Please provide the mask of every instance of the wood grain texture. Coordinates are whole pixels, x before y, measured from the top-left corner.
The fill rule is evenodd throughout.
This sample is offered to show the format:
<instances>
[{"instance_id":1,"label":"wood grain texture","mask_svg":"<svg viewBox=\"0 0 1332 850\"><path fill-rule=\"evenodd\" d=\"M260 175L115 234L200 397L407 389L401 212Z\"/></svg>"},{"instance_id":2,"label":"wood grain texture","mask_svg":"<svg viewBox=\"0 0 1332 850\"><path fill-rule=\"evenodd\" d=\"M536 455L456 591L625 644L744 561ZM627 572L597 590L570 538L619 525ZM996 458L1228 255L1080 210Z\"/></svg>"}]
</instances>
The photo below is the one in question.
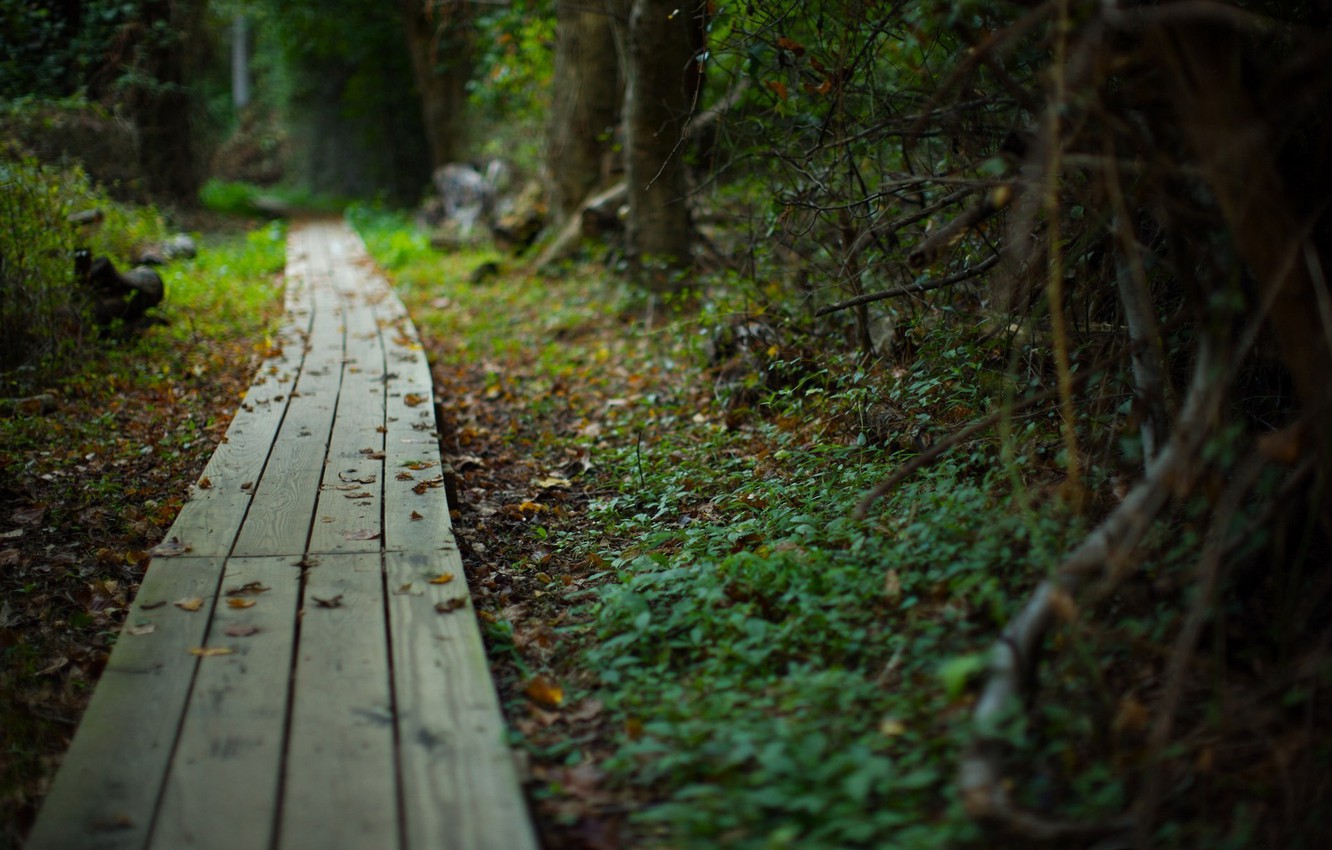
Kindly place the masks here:
<instances>
[{"instance_id":1,"label":"wood grain texture","mask_svg":"<svg viewBox=\"0 0 1332 850\"><path fill-rule=\"evenodd\" d=\"M326 467L309 546L309 552L379 552L383 535L381 525L384 470L384 355L372 308L365 301L367 294L356 290L358 268L348 267L333 276L335 285L342 287L345 312L345 340L342 381L335 423L330 440Z\"/></svg>"},{"instance_id":2,"label":"wood grain texture","mask_svg":"<svg viewBox=\"0 0 1332 850\"><path fill-rule=\"evenodd\" d=\"M318 566L307 570L296 664L278 848L317 848L321 850L389 850L400 846L394 724L380 557L379 553L320 555Z\"/></svg>"},{"instance_id":3,"label":"wood grain texture","mask_svg":"<svg viewBox=\"0 0 1332 850\"><path fill-rule=\"evenodd\" d=\"M207 637L207 646L229 649L232 654L201 659L152 836L151 847L159 850L261 848L270 847L277 814L280 769L284 746L288 692L297 619L300 572L287 558L230 559Z\"/></svg>"},{"instance_id":4,"label":"wood grain texture","mask_svg":"<svg viewBox=\"0 0 1332 850\"><path fill-rule=\"evenodd\" d=\"M409 847L454 850L534 850L537 846L520 789L512 754L506 742L501 712L459 559L455 552L391 553L385 554L393 637L394 683L398 711L406 829ZM431 584L429 579L451 573L455 579L445 584ZM464 607L453 609L449 600L464 600Z\"/></svg>"},{"instance_id":5,"label":"wood grain texture","mask_svg":"<svg viewBox=\"0 0 1332 850\"><path fill-rule=\"evenodd\" d=\"M153 560L125 624L129 629L153 631L142 634L121 634L27 844L28 850L101 850L105 848L140 848L144 846L198 660L189 650L202 646L208 619L207 606L191 613L171 604L174 600L215 595L222 566L222 559L183 557Z\"/></svg>"}]
</instances>

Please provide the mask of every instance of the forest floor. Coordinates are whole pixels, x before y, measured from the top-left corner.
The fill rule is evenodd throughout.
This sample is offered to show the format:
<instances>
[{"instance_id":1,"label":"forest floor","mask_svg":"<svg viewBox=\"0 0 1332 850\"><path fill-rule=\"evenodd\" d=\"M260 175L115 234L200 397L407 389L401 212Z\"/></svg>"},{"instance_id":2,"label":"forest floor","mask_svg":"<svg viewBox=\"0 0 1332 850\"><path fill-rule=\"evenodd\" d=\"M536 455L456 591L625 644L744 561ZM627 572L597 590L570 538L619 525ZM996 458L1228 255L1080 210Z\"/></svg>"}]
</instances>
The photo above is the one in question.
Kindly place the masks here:
<instances>
[{"instance_id":1,"label":"forest floor","mask_svg":"<svg viewBox=\"0 0 1332 850\"><path fill-rule=\"evenodd\" d=\"M675 305L647 297L591 262L539 279L490 249L439 254L399 218L364 213L352 217L410 309L433 365L441 449L452 468L455 530L544 845L549 849L1005 846L967 819L953 783L986 647L1087 522L1058 500L1060 436L1048 417L1016 422L1005 451L995 439L964 445L885 498L864 522L850 519L858 500L906 457L989 409L984 381L1012 366L998 341L972 342L920 314L892 356L869 367L768 312L762 287L737 282L721 297ZM154 339L117 347L57 388L57 410L40 418L0 419L0 778L1 848L17 847L82 710L145 560L217 442L259 359L278 290L270 267L245 298L254 321L186 335L178 322ZM1161 534L1153 576L1115 596L1112 616L1070 624L1029 728L1011 732L1025 756L1012 774L1022 801L1036 810L1093 822L1118 816L1133 799L1167 643L1193 574ZM1316 835L1319 801L1326 783L1303 763L1323 752L1323 736L1297 735L1289 722L1249 713L1273 747L1225 747L1211 731L1220 697L1204 694L1179 719L1191 736L1179 746L1161 846L1251 847L1255 823ZM1088 515L1117 500L1120 486L1112 470L1088 481ZM1313 695L1290 694L1292 711L1314 710Z\"/></svg>"}]
</instances>

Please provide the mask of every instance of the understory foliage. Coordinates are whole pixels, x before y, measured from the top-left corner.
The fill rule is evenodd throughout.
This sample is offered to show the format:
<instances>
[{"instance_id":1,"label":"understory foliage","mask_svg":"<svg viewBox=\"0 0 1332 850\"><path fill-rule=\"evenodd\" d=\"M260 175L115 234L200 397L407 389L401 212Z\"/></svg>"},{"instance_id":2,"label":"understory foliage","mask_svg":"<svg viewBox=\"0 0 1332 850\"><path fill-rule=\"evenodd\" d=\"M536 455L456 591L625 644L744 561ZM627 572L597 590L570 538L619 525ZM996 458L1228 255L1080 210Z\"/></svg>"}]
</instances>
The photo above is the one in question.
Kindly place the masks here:
<instances>
[{"instance_id":1,"label":"understory foliage","mask_svg":"<svg viewBox=\"0 0 1332 850\"><path fill-rule=\"evenodd\" d=\"M568 346L608 320L593 296L560 278L540 306L519 278L493 292L433 281L454 358L483 357L494 401L531 404L501 442L595 462L583 494L598 525L560 528L556 496L516 501L543 554L481 571L507 587L532 581L585 606L546 627L566 630L578 660L554 659L530 619L543 603L495 608L492 641L526 674L542 668L568 677L572 714L613 717L613 747L582 746L543 731L568 721L539 714L519 726L546 768L550 810L573 821L615 810L610 785L647 800L634 827L662 846L991 846L1000 841L1176 847L1318 846L1327 835L1328 677L1329 428L1332 308L1326 281L1330 77L1319 63L1329 23L1315 9L1219 4L835 3L720 5L710 21L707 96L726 113L690 140L705 271L683 282L677 303L619 302L630 337L566 359ZM403 275L426 287L429 261L403 250ZM510 338L528 310L543 316L527 337Z\"/></svg>"},{"instance_id":2,"label":"understory foliage","mask_svg":"<svg viewBox=\"0 0 1332 850\"><path fill-rule=\"evenodd\" d=\"M34 158L11 150L0 151L0 214L6 225L0 232L0 394L37 386L47 377L80 369L94 334L88 314L91 292L74 278L73 251L81 247L111 259L123 268L133 264L141 250L166 237L166 228L160 213L152 208L113 202L92 187L80 168L43 165ZM71 214L95 209L101 211L101 220L94 228L81 227L68 221Z\"/></svg>"}]
</instances>

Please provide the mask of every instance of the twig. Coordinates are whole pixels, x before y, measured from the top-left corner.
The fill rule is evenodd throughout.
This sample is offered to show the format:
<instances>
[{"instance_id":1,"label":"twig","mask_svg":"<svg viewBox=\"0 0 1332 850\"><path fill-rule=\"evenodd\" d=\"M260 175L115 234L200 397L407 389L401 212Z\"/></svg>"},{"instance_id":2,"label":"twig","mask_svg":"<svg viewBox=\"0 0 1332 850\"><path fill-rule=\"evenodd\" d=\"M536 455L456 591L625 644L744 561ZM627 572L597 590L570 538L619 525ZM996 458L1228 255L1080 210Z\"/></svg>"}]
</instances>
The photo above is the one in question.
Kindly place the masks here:
<instances>
[{"instance_id":1,"label":"twig","mask_svg":"<svg viewBox=\"0 0 1332 850\"><path fill-rule=\"evenodd\" d=\"M866 294L832 305L821 308L814 315L818 317L877 301L905 295L918 294L950 286L977 277L994 267L1000 261L1000 255L996 254L976 265L943 279L914 284L889 290Z\"/></svg>"},{"instance_id":2,"label":"twig","mask_svg":"<svg viewBox=\"0 0 1332 850\"><path fill-rule=\"evenodd\" d=\"M1211 436L1229 382L1216 345L1203 341L1185 404L1171 439L1145 477L1101 524L1067 555L1052 577L1040 583L1020 612L1010 622L991 649L988 676L972 716L974 728L983 729L994 724L1010 706L1022 703L1024 673L1030 674L1030 662L1058 607L1096 572L1127 572L1121 569L1173 493L1188 491L1204 444ZM959 784L964 805L973 817L1000 823L1026 836L1049 838L1099 831L1118 831L1132 825L1132 820L1123 818L1104 824L1074 824L1051 821L1015 806L1001 766L1004 745L998 739L978 733L966 750L959 767Z\"/></svg>"}]
</instances>

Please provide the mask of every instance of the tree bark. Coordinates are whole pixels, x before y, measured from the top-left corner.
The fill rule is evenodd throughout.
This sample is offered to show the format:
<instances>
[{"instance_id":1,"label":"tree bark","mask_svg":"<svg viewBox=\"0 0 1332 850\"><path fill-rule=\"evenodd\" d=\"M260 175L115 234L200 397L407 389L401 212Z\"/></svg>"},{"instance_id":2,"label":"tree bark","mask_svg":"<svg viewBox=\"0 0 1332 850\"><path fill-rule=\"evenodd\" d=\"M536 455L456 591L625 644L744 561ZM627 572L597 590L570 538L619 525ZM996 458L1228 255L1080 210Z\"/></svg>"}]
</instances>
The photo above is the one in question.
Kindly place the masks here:
<instances>
[{"instance_id":1,"label":"tree bark","mask_svg":"<svg viewBox=\"0 0 1332 850\"><path fill-rule=\"evenodd\" d=\"M465 146L465 121L466 87L473 67L471 13L467 0L401 0L406 36L431 154L432 170L460 159Z\"/></svg>"},{"instance_id":2,"label":"tree bark","mask_svg":"<svg viewBox=\"0 0 1332 850\"><path fill-rule=\"evenodd\" d=\"M627 238L629 259L652 288L670 288L675 272L690 266L693 230L687 196L686 142L689 119L697 109L702 83L700 56L706 3L671 0L633 0L629 15L624 131L630 209Z\"/></svg>"},{"instance_id":3,"label":"tree bark","mask_svg":"<svg viewBox=\"0 0 1332 850\"><path fill-rule=\"evenodd\" d=\"M151 0L144 3L137 65L139 70L153 81L152 85L143 87L131 97L131 112L138 136L138 160L145 184L151 194L186 203L194 202L202 181L197 154L188 76L190 56L197 47L199 25L203 9L202 4L180 0ZM165 24L166 30L159 30L157 24Z\"/></svg>"},{"instance_id":4,"label":"tree bark","mask_svg":"<svg viewBox=\"0 0 1332 850\"><path fill-rule=\"evenodd\" d=\"M549 134L548 166L551 177L551 205L556 229L580 208L581 204L604 180L603 162L612 148L612 137L618 120L623 88L610 9L607 4L580 0L558 0L556 50L554 65L552 116Z\"/></svg>"}]
</instances>

